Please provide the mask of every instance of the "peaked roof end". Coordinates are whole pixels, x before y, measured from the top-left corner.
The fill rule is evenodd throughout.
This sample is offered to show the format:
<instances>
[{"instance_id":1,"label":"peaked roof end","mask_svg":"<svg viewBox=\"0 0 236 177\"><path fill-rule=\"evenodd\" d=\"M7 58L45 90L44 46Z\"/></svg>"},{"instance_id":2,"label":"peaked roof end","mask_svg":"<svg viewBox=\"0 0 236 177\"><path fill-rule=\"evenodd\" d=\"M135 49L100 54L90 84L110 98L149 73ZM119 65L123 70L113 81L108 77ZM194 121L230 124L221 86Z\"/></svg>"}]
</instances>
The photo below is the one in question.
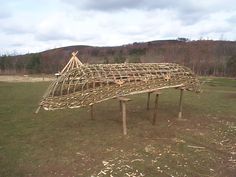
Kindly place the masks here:
<instances>
[{"instance_id":1,"label":"peaked roof end","mask_svg":"<svg viewBox=\"0 0 236 177\"><path fill-rule=\"evenodd\" d=\"M78 51L74 52L72 52L72 56L69 61L66 65L62 70L60 73L60 74L64 74L64 73L69 71L70 70L74 69L75 68L80 68L78 67L84 64L78 59L76 55L78 54Z\"/></svg>"}]
</instances>

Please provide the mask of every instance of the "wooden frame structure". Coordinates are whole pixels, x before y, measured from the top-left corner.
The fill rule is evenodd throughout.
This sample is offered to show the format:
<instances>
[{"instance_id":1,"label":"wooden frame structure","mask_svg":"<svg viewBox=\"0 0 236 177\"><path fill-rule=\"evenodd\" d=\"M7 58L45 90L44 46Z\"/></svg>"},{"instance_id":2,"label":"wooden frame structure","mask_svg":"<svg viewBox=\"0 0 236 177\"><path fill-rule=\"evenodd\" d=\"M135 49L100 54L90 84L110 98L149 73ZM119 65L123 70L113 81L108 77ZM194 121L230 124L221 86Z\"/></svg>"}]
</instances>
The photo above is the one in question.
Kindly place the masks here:
<instances>
[{"instance_id":1,"label":"wooden frame structure","mask_svg":"<svg viewBox=\"0 0 236 177\"><path fill-rule=\"evenodd\" d=\"M91 106L91 116L93 120L93 106L94 104L114 98L122 97L135 94L148 92L148 96L147 109L149 109L150 94L155 91L167 88L177 88L181 89L181 97L179 107L180 109L179 118L182 118L182 100L183 90L191 91L196 93L200 92L200 82L196 76L189 68L172 63L133 63L111 64L99 64L83 65L76 56L77 52L72 52L72 58L61 72L61 76L51 83L39 104L39 108L36 110L36 114L42 106L46 110L52 110L68 108L77 108L85 106ZM119 99L120 103L124 103L124 99ZM155 123L155 119L153 117L153 124ZM124 105L121 106L125 109ZM157 98L159 94L156 94ZM157 106L157 100L156 102L156 108Z\"/></svg>"},{"instance_id":2,"label":"wooden frame structure","mask_svg":"<svg viewBox=\"0 0 236 177\"><path fill-rule=\"evenodd\" d=\"M62 75L67 72L73 69L78 68L79 68L79 66L83 65L82 63L76 56L78 53L78 51L74 52L72 52L72 56L68 63L66 65L62 70L60 73L60 75Z\"/></svg>"}]
</instances>

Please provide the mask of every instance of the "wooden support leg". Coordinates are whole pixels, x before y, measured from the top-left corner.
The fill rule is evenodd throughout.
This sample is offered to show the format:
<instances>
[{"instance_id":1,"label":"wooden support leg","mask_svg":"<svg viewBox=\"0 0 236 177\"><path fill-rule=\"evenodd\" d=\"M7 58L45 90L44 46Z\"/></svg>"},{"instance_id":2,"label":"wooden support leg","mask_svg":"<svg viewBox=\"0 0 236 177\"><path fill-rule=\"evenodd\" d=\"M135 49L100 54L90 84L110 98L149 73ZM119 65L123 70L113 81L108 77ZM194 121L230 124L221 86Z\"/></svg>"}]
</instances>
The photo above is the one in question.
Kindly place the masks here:
<instances>
[{"instance_id":1,"label":"wooden support leg","mask_svg":"<svg viewBox=\"0 0 236 177\"><path fill-rule=\"evenodd\" d=\"M147 107L147 111L148 110L150 109L149 104L150 106L150 96L152 92L148 92Z\"/></svg>"},{"instance_id":2,"label":"wooden support leg","mask_svg":"<svg viewBox=\"0 0 236 177\"><path fill-rule=\"evenodd\" d=\"M126 118L126 102L130 101L130 99L125 97L116 97L119 99L122 109L122 115L123 129L123 134L126 135L127 135L127 131Z\"/></svg>"},{"instance_id":3,"label":"wooden support leg","mask_svg":"<svg viewBox=\"0 0 236 177\"><path fill-rule=\"evenodd\" d=\"M35 114L37 114L41 108L41 105L36 109Z\"/></svg>"},{"instance_id":4,"label":"wooden support leg","mask_svg":"<svg viewBox=\"0 0 236 177\"><path fill-rule=\"evenodd\" d=\"M120 99L119 102L120 111L122 111L122 101Z\"/></svg>"},{"instance_id":5,"label":"wooden support leg","mask_svg":"<svg viewBox=\"0 0 236 177\"><path fill-rule=\"evenodd\" d=\"M157 114L158 108L158 102L159 94L161 93L158 92L154 94L156 95L155 98L155 104L154 111L152 124L155 125L156 121Z\"/></svg>"},{"instance_id":6,"label":"wooden support leg","mask_svg":"<svg viewBox=\"0 0 236 177\"><path fill-rule=\"evenodd\" d=\"M179 104L179 108L178 119L180 119L181 121L182 117L182 107L183 93L184 89L181 89L180 92L180 97Z\"/></svg>"},{"instance_id":7,"label":"wooden support leg","mask_svg":"<svg viewBox=\"0 0 236 177\"><path fill-rule=\"evenodd\" d=\"M94 119L93 107L93 103L91 106L90 104L90 110L91 116L91 120L95 120Z\"/></svg>"},{"instance_id":8,"label":"wooden support leg","mask_svg":"<svg viewBox=\"0 0 236 177\"><path fill-rule=\"evenodd\" d=\"M126 104L123 100L122 102L122 114L123 128L123 134L126 135L127 135L127 131L126 120Z\"/></svg>"}]
</instances>

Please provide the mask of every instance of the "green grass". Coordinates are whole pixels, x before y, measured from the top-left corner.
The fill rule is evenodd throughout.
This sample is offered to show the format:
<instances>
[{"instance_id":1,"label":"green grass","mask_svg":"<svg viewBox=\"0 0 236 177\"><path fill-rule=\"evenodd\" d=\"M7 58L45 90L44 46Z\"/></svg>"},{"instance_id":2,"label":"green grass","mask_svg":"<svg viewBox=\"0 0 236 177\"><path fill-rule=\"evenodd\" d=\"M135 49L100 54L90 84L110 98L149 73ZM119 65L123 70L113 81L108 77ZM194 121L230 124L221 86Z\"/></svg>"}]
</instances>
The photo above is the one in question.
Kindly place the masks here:
<instances>
[{"instance_id":1,"label":"green grass","mask_svg":"<svg viewBox=\"0 0 236 177\"><path fill-rule=\"evenodd\" d=\"M122 129L121 114L119 110L118 100L111 100L94 106L95 121L90 120L90 113L88 108L52 111L40 111L39 114L34 114L37 104L47 87L50 83L0 83L0 177L20 177L31 176L36 177L67 176L111 176L126 176L130 175L137 176L159 177L177 176L181 177L186 176L191 177L202 176L234 176L236 171L235 157L236 151L236 80L223 78L201 78L205 82L202 93L198 95L188 92L184 93L183 115L186 121L177 121L179 91L172 89L162 91L159 101L158 119L155 126L151 125L152 110L148 111L145 109L147 96L146 94L131 96L132 101L127 104L127 116L128 136L122 136ZM154 101L152 96L152 107Z\"/></svg>"}]
</instances>

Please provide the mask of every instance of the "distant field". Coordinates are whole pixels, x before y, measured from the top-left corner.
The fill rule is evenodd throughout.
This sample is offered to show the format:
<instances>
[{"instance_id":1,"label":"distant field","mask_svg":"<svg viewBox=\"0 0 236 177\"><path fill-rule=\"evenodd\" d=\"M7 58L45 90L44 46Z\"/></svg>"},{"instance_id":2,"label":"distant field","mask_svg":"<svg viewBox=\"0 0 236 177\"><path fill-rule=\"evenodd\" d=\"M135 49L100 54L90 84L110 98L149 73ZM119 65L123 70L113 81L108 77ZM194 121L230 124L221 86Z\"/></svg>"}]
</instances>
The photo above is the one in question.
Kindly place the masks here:
<instances>
[{"instance_id":1,"label":"distant field","mask_svg":"<svg viewBox=\"0 0 236 177\"><path fill-rule=\"evenodd\" d=\"M94 106L95 112L95 120L90 120L89 108L53 111L40 111L39 114L34 114L37 105L47 87L50 82L20 82L14 83L0 82L0 177L72 177L82 176L89 177L122 176L173 177L205 177L209 176L220 177L235 177L236 171L236 80L223 78L201 78L204 82L203 91L200 95L188 92L184 93L183 116L187 121L177 121L179 91L174 89L163 90L159 102L159 109L157 122L154 127L150 121L152 110L146 111L146 94L131 96L132 101L127 104L127 118L128 136L122 136L122 124L118 101L112 100ZM152 96L152 107L154 101Z\"/></svg>"},{"instance_id":2,"label":"distant field","mask_svg":"<svg viewBox=\"0 0 236 177\"><path fill-rule=\"evenodd\" d=\"M52 75L32 75L34 76L30 75L31 76L27 75L0 75L0 82L34 82L49 81L53 80L55 77Z\"/></svg>"}]
</instances>

